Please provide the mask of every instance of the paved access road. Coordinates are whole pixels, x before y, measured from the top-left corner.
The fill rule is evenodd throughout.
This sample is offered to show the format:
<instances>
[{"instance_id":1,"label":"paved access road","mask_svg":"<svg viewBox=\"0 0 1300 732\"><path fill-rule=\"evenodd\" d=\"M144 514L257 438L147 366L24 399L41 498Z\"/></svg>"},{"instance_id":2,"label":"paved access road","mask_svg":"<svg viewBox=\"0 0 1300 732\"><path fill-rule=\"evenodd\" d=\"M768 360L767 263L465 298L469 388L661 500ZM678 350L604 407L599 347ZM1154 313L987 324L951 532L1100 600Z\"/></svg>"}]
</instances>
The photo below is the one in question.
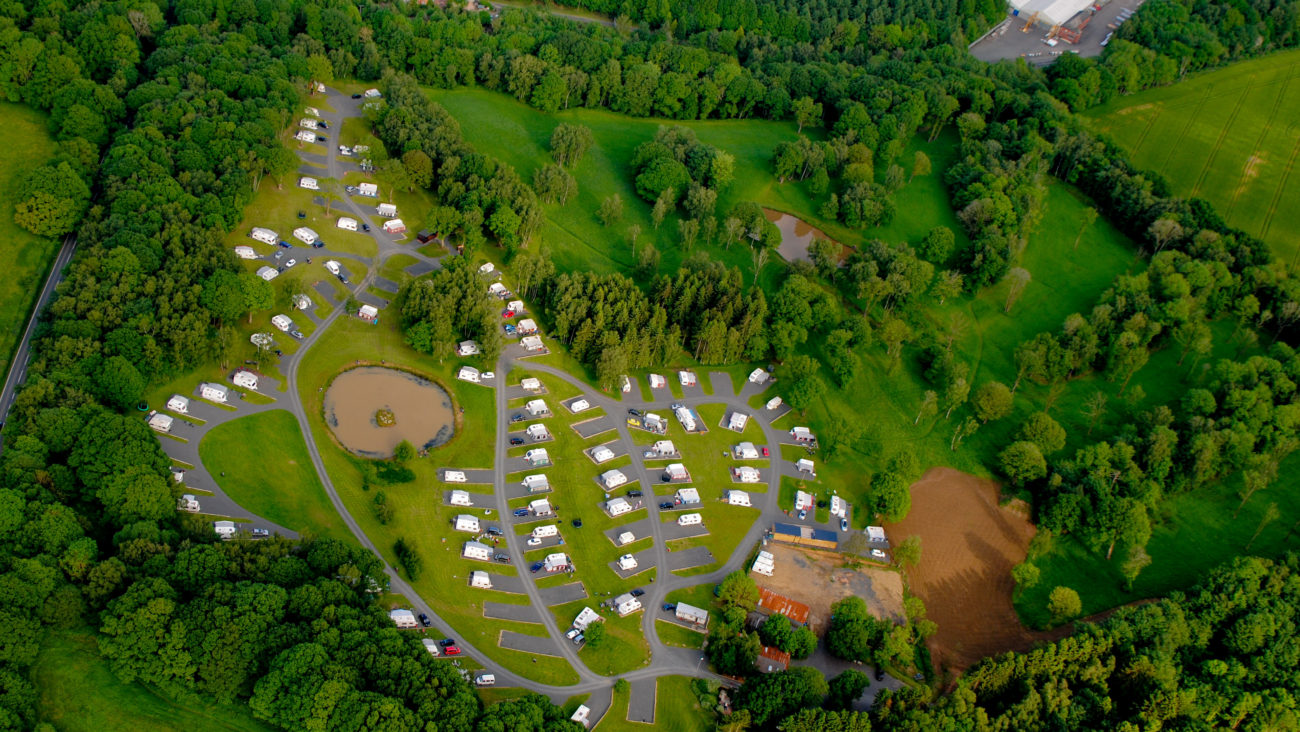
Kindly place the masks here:
<instances>
[{"instance_id":1,"label":"paved access road","mask_svg":"<svg viewBox=\"0 0 1300 732\"><path fill-rule=\"evenodd\" d=\"M19 345L12 357L7 376L0 394L0 426L4 423L11 408L18 387L25 379L28 364L30 360L30 346L39 317L51 301L58 284L63 280L66 268L75 253L77 242L75 235L69 234L64 240L37 301L34 305Z\"/></svg>"}]
</instances>

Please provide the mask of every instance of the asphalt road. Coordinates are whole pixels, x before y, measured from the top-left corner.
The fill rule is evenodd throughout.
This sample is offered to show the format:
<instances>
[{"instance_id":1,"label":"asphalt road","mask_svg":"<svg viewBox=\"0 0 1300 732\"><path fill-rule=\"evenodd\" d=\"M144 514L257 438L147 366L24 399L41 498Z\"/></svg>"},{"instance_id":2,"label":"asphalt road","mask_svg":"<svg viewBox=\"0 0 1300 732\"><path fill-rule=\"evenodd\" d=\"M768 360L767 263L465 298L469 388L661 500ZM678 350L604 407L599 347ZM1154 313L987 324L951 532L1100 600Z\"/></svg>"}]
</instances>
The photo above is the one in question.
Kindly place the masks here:
<instances>
[{"instance_id":1,"label":"asphalt road","mask_svg":"<svg viewBox=\"0 0 1300 732\"><path fill-rule=\"evenodd\" d=\"M66 267L72 259L77 243L76 237L70 234L64 240L38 299L31 312L28 323L18 348L14 352L3 388L0 392L0 426L6 420L18 387L25 379L28 364L30 360L30 346L39 317L51 300L58 284L63 280ZM4 447L0 443L0 451Z\"/></svg>"}]
</instances>

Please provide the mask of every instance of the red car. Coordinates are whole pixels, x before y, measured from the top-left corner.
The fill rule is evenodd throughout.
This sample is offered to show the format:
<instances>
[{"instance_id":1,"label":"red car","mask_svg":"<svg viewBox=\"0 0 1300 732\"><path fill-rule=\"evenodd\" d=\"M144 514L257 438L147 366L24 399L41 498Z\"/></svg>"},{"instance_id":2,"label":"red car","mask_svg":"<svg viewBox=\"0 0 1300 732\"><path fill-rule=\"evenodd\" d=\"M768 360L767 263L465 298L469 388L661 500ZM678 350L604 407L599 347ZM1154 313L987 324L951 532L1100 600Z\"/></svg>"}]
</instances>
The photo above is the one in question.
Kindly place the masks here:
<instances>
[{"instance_id":1,"label":"red car","mask_svg":"<svg viewBox=\"0 0 1300 732\"><path fill-rule=\"evenodd\" d=\"M765 446L761 448L761 453L763 457L769 457L770 455L768 447Z\"/></svg>"},{"instance_id":2,"label":"red car","mask_svg":"<svg viewBox=\"0 0 1300 732\"><path fill-rule=\"evenodd\" d=\"M452 645L444 648L444 655L451 656L460 655L461 651L458 646Z\"/></svg>"}]
</instances>

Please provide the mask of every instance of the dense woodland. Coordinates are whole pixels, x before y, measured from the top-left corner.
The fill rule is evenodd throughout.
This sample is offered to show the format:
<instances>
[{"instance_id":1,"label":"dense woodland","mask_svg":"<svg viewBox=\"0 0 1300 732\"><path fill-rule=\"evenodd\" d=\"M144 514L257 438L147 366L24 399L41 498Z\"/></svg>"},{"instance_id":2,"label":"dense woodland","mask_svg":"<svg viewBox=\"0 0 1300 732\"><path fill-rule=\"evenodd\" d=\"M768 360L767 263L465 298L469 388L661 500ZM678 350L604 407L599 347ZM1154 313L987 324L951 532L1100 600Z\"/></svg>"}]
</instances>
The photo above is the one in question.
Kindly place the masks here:
<instances>
[{"instance_id":1,"label":"dense woodland","mask_svg":"<svg viewBox=\"0 0 1300 732\"><path fill-rule=\"evenodd\" d=\"M27 382L7 422L0 475L0 612L7 630L0 654L0 728L33 728L37 696L27 676L45 629L94 624L114 672L174 695L246 701L260 719L291 729L561 729L571 726L540 696L483 709L466 683L393 628L372 598L383 577L377 558L332 541L216 543L206 524L177 517L169 469L153 435L132 413L148 386L223 355L238 317L270 307L268 292L242 277L222 243L265 175L284 176L295 164L279 141L309 79L358 78L382 83L389 103L374 121L393 170L435 194L437 227L471 250L493 239L513 254L519 289L540 301L556 336L605 381L628 368L667 362L683 349L705 364L780 358L785 396L798 408L818 395L823 368L847 384L867 347L899 360L919 352L934 388L928 408L957 417L958 433L1005 416L1016 385L972 384L920 307L1017 276L1015 258L1040 209L1045 174L1075 185L1153 257L1148 273L1119 279L1092 310L1027 343L1017 361L1025 378L1048 384L1094 370L1125 381L1154 348L1179 347L1189 359L1205 353L1211 319L1232 319L1242 338L1278 337L1269 356L1216 365L1204 387L1138 415L1132 426L1067 456L1049 416L1030 418L1003 452L1001 469L1034 496L1040 522L1107 552L1124 551L1140 571L1141 550L1162 497L1240 471L1249 492L1268 485L1295 444L1297 360L1292 348L1300 291L1258 241L1229 229L1205 203L1181 200L1075 124L1067 110L1175 78L1188 70L1295 43L1296 7L1150 1L1098 64L1066 61L1046 74L1007 64L985 68L959 48L1003 12L995 3L911 3L859 9L849 2L657 2L592 8L626 13L649 30L622 32L514 12L489 26L485 15L368 3L171 2L0 5L0 86L6 97L48 112L60 153L23 183L16 223L46 236L77 230L81 250L42 324ZM578 105L670 119L772 117L827 131L824 143L807 138L774 153L774 170L824 198L829 216L858 227L887 219L891 187L920 161L902 159L909 140L956 127L962 154L944 174L971 244L958 252L942 229L909 246L864 245L842 269L827 260L790 272L770 294L745 284L744 274L695 258L679 271L641 279L558 272L527 242L543 218L537 192L513 170L465 144L456 122L416 86L484 85L548 111ZM869 717L839 711L862 679L823 680L799 673L760 682L738 700L758 725L800 729L1112 729L1294 726L1294 562L1239 561L1190 594L1119 612L1110 622L1041 650L985 662L938 700L908 693L887 697ZM687 212L698 236L764 251L773 239L752 205L711 211L726 151L704 150L670 129L643 156L644 193ZM479 299L461 297L473 271L451 267L403 293L402 321L412 346L432 353L465 336L488 339ZM913 640L861 622L845 607L843 653L907 653ZM872 481L880 514L906 513L906 461ZM733 628L735 641L718 644L719 668L752 649L751 633ZM778 623L756 634L802 653L808 641ZM567 188L559 170L541 188L552 201ZM827 709L799 711L772 703L786 695ZM557 167L582 153L560 139Z\"/></svg>"}]
</instances>

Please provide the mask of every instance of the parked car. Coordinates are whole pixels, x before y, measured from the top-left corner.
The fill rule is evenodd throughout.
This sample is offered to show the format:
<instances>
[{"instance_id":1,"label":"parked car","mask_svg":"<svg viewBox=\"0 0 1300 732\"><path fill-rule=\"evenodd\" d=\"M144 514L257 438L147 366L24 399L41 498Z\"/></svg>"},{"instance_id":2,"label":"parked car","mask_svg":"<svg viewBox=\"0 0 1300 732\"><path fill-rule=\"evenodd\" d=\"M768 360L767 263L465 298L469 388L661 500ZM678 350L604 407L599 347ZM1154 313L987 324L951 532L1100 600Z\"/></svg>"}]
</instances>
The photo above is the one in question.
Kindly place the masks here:
<instances>
[{"instance_id":1,"label":"parked car","mask_svg":"<svg viewBox=\"0 0 1300 732\"><path fill-rule=\"evenodd\" d=\"M531 547L540 546L542 543L542 539L535 537L531 537L527 540L526 545Z\"/></svg>"},{"instance_id":2,"label":"parked car","mask_svg":"<svg viewBox=\"0 0 1300 732\"><path fill-rule=\"evenodd\" d=\"M278 261L282 259L285 253L281 251L277 251L273 256L274 260Z\"/></svg>"},{"instance_id":3,"label":"parked car","mask_svg":"<svg viewBox=\"0 0 1300 732\"><path fill-rule=\"evenodd\" d=\"M631 590L630 594L635 597L640 597L644 595L645 591L639 587L635 589Z\"/></svg>"},{"instance_id":4,"label":"parked car","mask_svg":"<svg viewBox=\"0 0 1300 732\"><path fill-rule=\"evenodd\" d=\"M874 673L875 680L879 682L884 680L885 676L885 672L882 667L876 666Z\"/></svg>"},{"instance_id":5,"label":"parked car","mask_svg":"<svg viewBox=\"0 0 1300 732\"><path fill-rule=\"evenodd\" d=\"M514 510L513 515L516 517L525 517L530 515L530 510L526 508L520 508Z\"/></svg>"},{"instance_id":6,"label":"parked car","mask_svg":"<svg viewBox=\"0 0 1300 732\"><path fill-rule=\"evenodd\" d=\"M452 656L460 655L461 651L458 646L453 645L445 648L444 651L445 655Z\"/></svg>"},{"instance_id":7,"label":"parked car","mask_svg":"<svg viewBox=\"0 0 1300 732\"><path fill-rule=\"evenodd\" d=\"M664 603L662 606L663 611L668 612L674 611L676 608L676 603Z\"/></svg>"},{"instance_id":8,"label":"parked car","mask_svg":"<svg viewBox=\"0 0 1300 732\"><path fill-rule=\"evenodd\" d=\"M323 129L328 129L329 127L327 122L322 120L318 120L317 123L318 128Z\"/></svg>"},{"instance_id":9,"label":"parked car","mask_svg":"<svg viewBox=\"0 0 1300 732\"><path fill-rule=\"evenodd\" d=\"M673 508L674 504L671 502L660 502L659 505L659 509L664 510L668 510Z\"/></svg>"},{"instance_id":10,"label":"parked car","mask_svg":"<svg viewBox=\"0 0 1300 732\"><path fill-rule=\"evenodd\" d=\"M296 328L290 331L290 335L294 338L300 340L305 337L302 331L301 331Z\"/></svg>"},{"instance_id":11,"label":"parked car","mask_svg":"<svg viewBox=\"0 0 1300 732\"><path fill-rule=\"evenodd\" d=\"M509 554L503 553L496 553L493 558L495 562L496 561L502 563L511 563L511 558Z\"/></svg>"},{"instance_id":12,"label":"parked car","mask_svg":"<svg viewBox=\"0 0 1300 732\"><path fill-rule=\"evenodd\" d=\"M450 647L455 645L454 639L450 638L445 638L439 641L439 645L445 648Z\"/></svg>"},{"instance_id":13,"label":"parked car","mask_svg":"<svg viewBox=\"0 0 1300 732\"><path fill-rule=\"evenodd\" d=\"M516 326L507 322L504 326L504 330L506 334L512 336L516 334L517 330Z\"/></svg>"},{"instance_id":14,"label":"parked car","mask_svg":"<svg viewBox=\"0 0 1300 732\"><path fill-rule=\"evenodd\" d=\"M628 414L632 416L640 417L644 416L643 411L638 409L632 408L628 408Z\"/></svg>"},{"instance_id":15,"label":"parked car","mask_svg":"<svg viewBox=\"0 0 1300 732\"><path fill-rule=\"evenodd\" d=\"M523 438L519 437L511 437L510 440L510 444L514 446L521 445L525 442Z\"/></svg>"},{"instance_id":16,"label":"parked car","mask_svg":"<svg viewBox=\"0 0 1300 732\"><path fill-rule=\"evenodd\" d=\"M251 531L252 536L260 538L270 536L269 530L262 528L252 528Z\"/></svg>"},{"instance_id":17,"label":"parked car","mask_svg":"<svg viewBox=\"0 0 1300 732\"><path fill-rule=\"evenodd\" d=\"M629 497L639 498L643 496L643 492L638 489L630 489L626 492L626 496Z\"/></svg>"},{"instance_id":18,"label":"parked car","mask_svg":"<svg viewBox=\"0 0 1300 732\"><path fill-rule=\"evenodd\" d=\"M848 522L846 518L841 518L840 523L840 532L849 532L849 526Z\"/></svg>"},{"instance_id":19,"label":"parked car","mask_svg":"<svg viewBox=\"0 0 1300 732\"><path fill-rule=\"evenodd\" d=\"M572 628L565 633L565 638L571 640L582 632L576 628Z\"/></svg>"},{"instance_id":20,"label":"parked car","mask_svg":"<svg viewBox=\"0 0 1300 732\"><path fill-rule=\"evenodd\" d=\"M297 264L296 259L291 258L285 262L285 268L291 268Z\"/></svg>"},{"instance_id":21,"label":"parked car","mask_svg":"<svg viewBox=\"0 0 1300 732\"><path fill-rule=\"evenodd\" d=\"M338 276L338 278L342 284L346 285L350 285L350 281L347 276L340 273Z\"/></svg>"},{"instance_id":22,"label":"parked car","mask_svg":"<svg viewBox=\"0 0 1300 732\"><path fill-rule=\"evenodd\" d=\"M362 95L359 93L355 93L351 95L352 100L353 99L361 99Z\"/></svg>"},{"instance_id":23,"label":"parked car","mask_svg":"<svg viewBox=\"0 0 1300 732\"><path fill-rule=\"evenodd\" d=\"M278 241L278 246L282 248L291 248L293 244L283 240Z\"/></svg>"},{"instance_id":24,"label":"parked car","mask_svg":"<svg viewBox=\"0 0 1300 732\"><path fill-rule=\"evenodd\" d=\"M493 536L502 536L503 533L500 527L495 525L489 525L487 528L487 534Z\"/></svg>"},{"instance_id":25,"label":"parked car","mask_svg":"<svg viewBox=\"0 0 1300 732\"><path fill-rule=\"evenodd\" d=\"M297 214L297 218L301 220L305 219L306 215L305 211L298 211Z\"/></svg>"},{"instance_id":26,"label":"parked car","mask_svg":"<svg viewBox=\"0 0 1300 732\"><path fill-rule=\"evenodd\" d=\"M801 509L798 513L798 519L802 520L806 519L807 515L807 509Z\"/></svg>"},{"instance_id":27,"label":"parked car","mask_svg":"<svg viewBox=\"0 0 1300 732\"><path fill-rule=\"evenodd\" d=\"M326 244L322 241L318 240L312 244L313 249L314 248L324 248Z\"/></svg>"},{"instance_id":28,"label":"parked car","mask_svg":"<svg viewBox=\"0 0 1300 732\"><path fill-rule=\"evenodd\" d=\"M432 626L432 622L429 616L425 613L421 613L418 617L421 624L427 628Z\"/></svg>"},{"instance_id":29,"label":"parked car","mask_svg":"<svg viewBox=\"0 0 1300 732\"><path fill-rule=\"evenodd\" d=\"M583 526L583 522L581 518L576 518L572 520L572 525L576 528L580 528Z\"/></svg>"},{"instance_id":30,"label":"parked car","mask_svg":"<svg viewBox=\"0 0 1300 732\"><path fill-rule=\"evenodd\" d=\"M511 424L518 423L524 421L524 416L521 414L513 414L510 420Z\"/></svg>"},{"instance_id":31,"label":"parked car","mask_svg":"<svg viewBox=\"0 0 1300 732\"><path fill-rule=\"evenodd\" d=\"M763 457L770 457L770 452L768 446L763 446L761 449L761 453Z\"/></svg>"},{"instance_id":32,"label":"parked car","mask_svg":"<svg viewBox=\"0 0 1300 732\"><path fill-rule=\"evenodd\" d=\"M573 644L579 646L585 641L585 636L581 632L572 639Z\"/></svg>"},{"instance_id":33,"label":"parked car","mask_svg":"<svg viewBox=\"0 0 1300 732\"><path fill-rule=\"evenodd\" d=\"M329 139L325 136L321 135L317 135L316 138L317 142L325 142Z\"/></svg>"},{"instance_id":34,"label":"parked car","mask_svg":"<svg viewBox=\"0 0 1300 732\"><path fill-rule=\"evenodd\" d=\"M540 571L544 566L544 562L539 561L532 564L529 569L531 573L536 573Z\"/></svg>"},{"instance_id":35,"label":"parked car","mask_svg":"<svg viewBox=\"0 0 1300 732\"><path fill-rule=\"evenodd\" d=\"M369 224L367 223L362 223L362 230L365 232L370 232L371 228Z\"/></svg>"},{"instance_id":36,"label":"parked car","mask_svg":"<svg viewBox=\"0 0 1300 732\"><path fill-rule=\"evenodd\" d=\"M628 426L635 427L641 427L641 419L634 417L629 417L626 421Z\"/></svg>"}]
</instances>

